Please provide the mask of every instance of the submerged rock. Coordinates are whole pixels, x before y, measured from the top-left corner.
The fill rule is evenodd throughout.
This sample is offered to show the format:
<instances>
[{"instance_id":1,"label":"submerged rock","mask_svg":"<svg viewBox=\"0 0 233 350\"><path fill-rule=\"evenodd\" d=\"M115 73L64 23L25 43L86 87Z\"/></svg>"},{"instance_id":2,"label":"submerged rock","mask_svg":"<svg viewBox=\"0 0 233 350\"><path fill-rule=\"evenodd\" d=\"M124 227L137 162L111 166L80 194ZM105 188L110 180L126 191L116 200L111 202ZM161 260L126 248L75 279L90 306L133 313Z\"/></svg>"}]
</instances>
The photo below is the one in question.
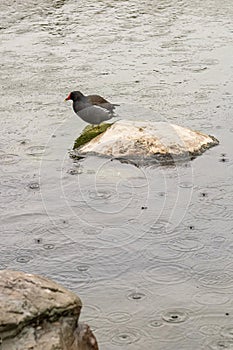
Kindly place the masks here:
<instances>
[{"instance_id":1,"label":"submerged rock","mask_svg":"<svg viewBox=\"0 0 233 350\"><path fill-rule=\"evenodd\" d=\"M41 350L98 350L98 346L95 337L88 326L83 324L78 324L80 312L82 306L81 301L75 294L54 282L46 278L40 276L7 270L4 270L0 272L0 297L1 301L0 306L0 346L1 350L30 350L28 349Z\"/></svg>"},{"instance_id":2,"label":"submerged rock","mask_svg":"<svg viewBox=\"0 0 233 350\"><path fill-rule=\"evenodd\" d=\"M183 158L194 157L201 154L207 149L218 144L218 140L214 137L209 135L173 124L162 122L134 121L125 120L120 120L112 124L108 124L105 130L84 144L79 142L80 138L77 139L74 148L78 156L84 156L88 154L93 154L118 158L123 158L131 160L138 159L150 159L169 160L173 159L175 161ZM85 132L80 136L84 139Z\"/></svg>"}]
</instances>

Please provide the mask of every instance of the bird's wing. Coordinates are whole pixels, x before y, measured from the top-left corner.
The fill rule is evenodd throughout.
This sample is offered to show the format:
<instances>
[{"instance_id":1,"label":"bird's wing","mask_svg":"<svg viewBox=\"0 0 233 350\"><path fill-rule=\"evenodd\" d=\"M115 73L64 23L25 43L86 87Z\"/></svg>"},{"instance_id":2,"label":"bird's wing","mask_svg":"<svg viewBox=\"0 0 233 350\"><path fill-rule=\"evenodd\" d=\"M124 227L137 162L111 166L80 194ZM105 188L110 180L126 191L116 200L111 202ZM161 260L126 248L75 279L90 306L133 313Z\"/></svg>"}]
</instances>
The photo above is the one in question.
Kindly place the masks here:
<instances>
[{"instance_id":1,"label":"bird's wing","mask_svg":"<svg viewBox=\"0 0 233 350\"><path fill-rule=\"evenodd\" d=\"M99 95L88 95L87 97L90 103L94 104L98 104L97 105L99 104L108 103L110 102L108 101L101 96Z\"/></svg>"},{"instance_id":2,"label":"bird's wing","mask_svg":"<svg viewBox=\"0 0 233 350\"><path fill-rule=\"evenodd\" d=\"M91 106L89 106L83 109L77 113L79 117L85 121L86 122L92 124L99 124L104 121L107 120L112 119L110 118L114 117L113 113L107 110L95 105Z\"/></svg>"},{"instance_id":3,"label":"bird's wing","mask_svg":"<svg viewBox=\"0 0 233 350\"><path fill-rule=\"evenodd\" d=\"M114 109L116 105L111 103L99 95L90 95L86 97L91 104L99 106L112 112Z\"/></svg>"}]
</instances>

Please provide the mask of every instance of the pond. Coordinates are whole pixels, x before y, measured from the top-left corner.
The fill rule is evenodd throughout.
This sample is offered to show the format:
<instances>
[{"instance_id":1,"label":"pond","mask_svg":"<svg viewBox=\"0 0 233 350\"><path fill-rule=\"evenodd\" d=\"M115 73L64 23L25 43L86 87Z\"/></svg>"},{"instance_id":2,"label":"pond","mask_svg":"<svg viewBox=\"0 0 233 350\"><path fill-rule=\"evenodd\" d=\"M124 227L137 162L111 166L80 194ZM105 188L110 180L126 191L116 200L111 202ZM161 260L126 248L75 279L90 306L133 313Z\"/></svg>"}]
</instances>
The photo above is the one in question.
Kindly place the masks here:
<instances>
[{"instance_id":1,"label":"pond","mask_svg":"<svg viewBox=\"0 0 233 350\"><path fill-rule=\"evenodd\" d=\"M172 350L233 348L232 324L233 260L233 203L233 127L232 120L233 98L233 32L232 28L233 10L232 1L196 0L115 1L111 0L84 1L66 0L0 1L1 99L0 103L1 123L0 155L1 173L1 232L0 267L45 275L77 293L83 301L82 320L90 324L98 340L100 349L140 349ZM84 122L73 113L71 105L63 99L73 90L80 90L86 94L98 93L112 102L120 104L119 111L120 118L156 121L166 121L214 135L221 143L194 160L171 166L137 167L114 160L91 157L78 162L71 159L69 153L75 140L85 126Z\"/></svg>"}]
</instances>

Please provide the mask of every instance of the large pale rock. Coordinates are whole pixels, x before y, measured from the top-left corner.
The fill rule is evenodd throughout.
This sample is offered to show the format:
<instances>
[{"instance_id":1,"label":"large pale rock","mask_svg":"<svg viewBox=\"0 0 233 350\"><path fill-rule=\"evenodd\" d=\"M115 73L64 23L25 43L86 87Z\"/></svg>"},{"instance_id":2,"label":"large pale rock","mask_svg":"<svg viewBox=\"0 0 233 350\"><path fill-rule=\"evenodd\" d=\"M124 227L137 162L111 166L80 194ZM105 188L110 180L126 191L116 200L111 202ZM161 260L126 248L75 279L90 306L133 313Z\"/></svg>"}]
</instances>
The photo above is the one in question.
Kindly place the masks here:
<instances>
[{"instance_id":1,"label":"large pale rock","mask_svg":"<svg viewBox=\"0 0 233 350\"><path fill-rule=\"evenodd\" d=\"M0 350L27 350L31 349L36 350L98 350L98 346L95 338L90 329L87 325L78 324L80 312L82 306L81 301L75 294L52 281L46 278L40 276L13 271L4 270L0 272Z\"/></svg>"},{"instance_id":2,"label":"large pale rock","mask_svg":"<svg viewBox=\"0 0 233 350\"><path fill-rule=\"evenodd\" d=\"M179 158L199 155L207 149L219 143L214 137L176 125L163 122L131 121L126 120L120 120L113 124L105 131L87 143L78 148L78 155L84 155L92 153L99 155L132 159L143 157L144 158L153 158L163 159L175 157L175 159Z\"/></svg>"}]
</instances>

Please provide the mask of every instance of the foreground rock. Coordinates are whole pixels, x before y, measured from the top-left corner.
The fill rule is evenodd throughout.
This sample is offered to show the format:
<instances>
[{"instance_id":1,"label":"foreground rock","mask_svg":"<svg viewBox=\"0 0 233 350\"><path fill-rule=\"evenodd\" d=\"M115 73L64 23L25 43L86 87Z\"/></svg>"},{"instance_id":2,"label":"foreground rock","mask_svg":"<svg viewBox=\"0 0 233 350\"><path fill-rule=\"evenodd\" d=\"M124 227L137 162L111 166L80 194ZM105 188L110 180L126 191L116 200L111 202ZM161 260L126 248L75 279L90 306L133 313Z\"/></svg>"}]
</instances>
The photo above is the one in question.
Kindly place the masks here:
<instances>
[{"instance_id":1,"label":"foreground rock","mask_svg":"<svg viewBox=\"0 0 233 350\"><path fill-rule=\"evenodd\" d=\"M143 159L176 160L180 158L196 157L202 153L207 149L218 144L218 140L211 136L176 125L163 122L155 122L120 120L113 124L108 124L108 128L98 135L91 140L84 144L80 144L80 138L77 139L74 148L79 156L90 154L94 154L119 158L137 159L141 157ZM81 137L85 140L85 131Z\"/></svg>"},{"instance_id":2,"label":"foreground rock","mask_svg":"<svg viewBox=\"0 0 233 350\"><path fill-rule=\"evenodd\" d=\"M81 301L75 294L67 290L54 282L43 277L14 271L4 270L0 272L0 350L27 350L31 349L36 350L98 350L98 346L96 340L89 327L83 324L78 324L80 312L82 306Z\"/></svg>"}]
</instances>

